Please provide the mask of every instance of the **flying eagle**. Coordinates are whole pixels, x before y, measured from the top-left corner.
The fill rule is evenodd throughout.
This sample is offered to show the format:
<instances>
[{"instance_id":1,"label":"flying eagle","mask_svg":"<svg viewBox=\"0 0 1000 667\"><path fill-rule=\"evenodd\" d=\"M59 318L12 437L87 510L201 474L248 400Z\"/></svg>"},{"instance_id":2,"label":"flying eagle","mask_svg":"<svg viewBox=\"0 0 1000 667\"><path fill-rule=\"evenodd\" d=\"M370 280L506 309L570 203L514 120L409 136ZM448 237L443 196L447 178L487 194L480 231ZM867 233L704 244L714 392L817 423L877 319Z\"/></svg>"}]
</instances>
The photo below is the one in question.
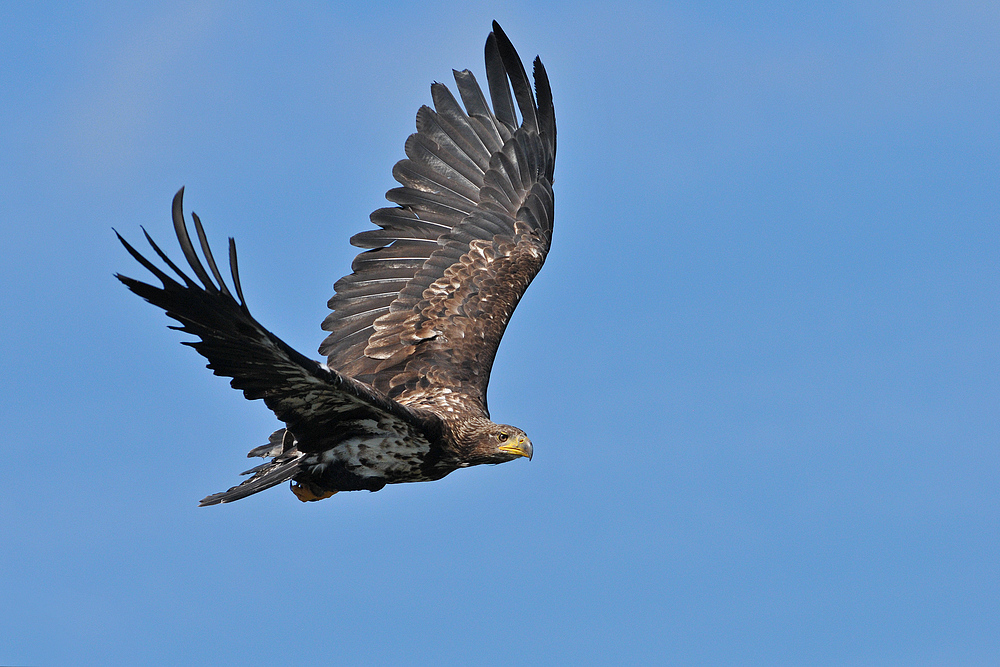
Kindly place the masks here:
<instances>
[{"instance_id":1,"label":"flying eagle","mask_svg":"<svg viewBox=\"0 0 1000 667\"><path fill-rule=\"evenodd\" d=\"M186 342L210 361L207 366L250 399L262 399L285 426L247 455L271 460L243 473L251 476L240 485L202 499L201 506L234 501L287 481L300 501L322 500L340 491L382 489L386 484L437 480L462 467L505 462L532 455L532 443L520 428L491 422L487 404L487 383L500 340L516 305L543 264L550 245L554 214L553 183L556 131L550 84L540 59L534 59L534 92L519 56L496 21L485 45L486 76L493 110L470 70L453 72L464 109L443 83L430 86L435 109L420 107L416 117L417 132L405 142L405 158L391 172L401 186L387 191L386 198L397 206L375 210L370 219L378 227L353 236L350 243L366 250L355 257L351 274L337 281L322 328L329 333L319 348L327 363L315 362L291 348L251 316L241 289L234 240L229 239L230 291L214 259L198 216L192 213L201 260L182 216L183 187L174 197L172 211L175 234L196 281L184 273L145 233L148 243L176 277L159 268L118 235L126 250L162 283L161 288L116 273L127 288L163 310L199 341Z\"/></svg>"}]
</instances>

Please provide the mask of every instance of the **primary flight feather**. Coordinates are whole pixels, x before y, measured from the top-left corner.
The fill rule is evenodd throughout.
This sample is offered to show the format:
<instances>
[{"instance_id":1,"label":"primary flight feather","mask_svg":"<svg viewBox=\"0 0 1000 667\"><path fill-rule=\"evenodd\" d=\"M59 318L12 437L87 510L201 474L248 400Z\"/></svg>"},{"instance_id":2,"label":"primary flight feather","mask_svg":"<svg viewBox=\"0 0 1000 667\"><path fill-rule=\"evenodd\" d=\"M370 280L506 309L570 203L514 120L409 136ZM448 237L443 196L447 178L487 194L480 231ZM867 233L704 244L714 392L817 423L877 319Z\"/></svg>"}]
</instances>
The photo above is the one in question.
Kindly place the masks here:
<instances>
[{"instance_id":1,"label":"primary flight feather","mask_svg":"<svg viewBox=\"0 0 1000 667\"><path fill-rule=\"evenodd\" d=\"M157 287L122 275L115 276L132 291L163 310L198 341L186 342L210 361L207 366L250 399L261 399L285 425L247 455L271 459L245 473L251 476L240 485L202 499L202 506L234 501L287 481L300 501L320 500L342 490L380 490L385 484L437 480L459 468L532 456L532 443L519 428L491 422L486 397L489 375L503 332L521 296L542 265L550 246L554 206L552 186L556 145L555 119L549 82L539 58L533 62L534 92L519 56L496 21L484 48L489 101L469 70L453 72L461 105L443 83L431 85L434 109L424 106L417 113L417 130L405 143L406 158L395 165L393 175L400 185L385 196L397 206L376 210L370 218L378 228L356 234L350 243L368 250L355 257L351 274L337 281L322 328L330 333L320 347L325 365L298 353L257 322L249 312L239 280L235 243L229 242L231 292L213 256L198 216L192 213L197 242L193 242L182 212L183 187L174 198L172 212L175 232L194 279L190 278L146 235L153 250L174 275L158 267L119 236L127 251L163 284Z\"/></svg>"}]
</instances>

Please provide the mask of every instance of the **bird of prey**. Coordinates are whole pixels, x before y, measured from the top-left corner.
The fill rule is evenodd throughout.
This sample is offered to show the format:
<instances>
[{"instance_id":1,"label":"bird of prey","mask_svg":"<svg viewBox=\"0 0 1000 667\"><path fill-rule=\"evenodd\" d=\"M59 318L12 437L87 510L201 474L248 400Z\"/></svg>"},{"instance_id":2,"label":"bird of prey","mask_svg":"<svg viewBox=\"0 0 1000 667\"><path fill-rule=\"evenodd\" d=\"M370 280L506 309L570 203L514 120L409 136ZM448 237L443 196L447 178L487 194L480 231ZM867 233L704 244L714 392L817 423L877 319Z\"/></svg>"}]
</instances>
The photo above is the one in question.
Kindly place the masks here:
<instances>
[{"instance_id":1,"label":"bird of prey","mask_svg":"<svg viewBox=\"0 0 1000 667\"><path fill-rule=\"evenodd\" d=\"M322 328L329 333L318 350L327 360L319 363L297 352L261 325L250 313L241 288L234 240L229 240L230 290L214 258L198 215L191 213L198 243L192 242L182 210L183 187L172 200L173 227L194 279L185 274L142 230L153 250L175 276L150 261L118 235L126 250L163 284L157 287L116 273L127 288L163 310L198 341L185 342L210 361L207 366L250 399L261 399L285 425L247 455L269 460L243 473L251 476L240 485L202 499L201 506L234 501L287 481L300 501L322 500L340 491L382 489L386 484L437 480L460 468L532 456L532 443L520 428L491 422L487 404L487 384L500 340L514 309L547 256L553 227L553 182L556 130L550 85L540 59L533 66L534 91L518 54L496 21L484 47L489 101L469 70L453 72L462 106L441 82L431 86L434 109L423 106L416 115L417 131L405 141L405 156L391 172L401 186L387 191L386 198L397 206L375 210L370 221L378 227L352 236L351 244L366 249L353 260L352 273L337 281Z\"/></svg>"}]
</instances>

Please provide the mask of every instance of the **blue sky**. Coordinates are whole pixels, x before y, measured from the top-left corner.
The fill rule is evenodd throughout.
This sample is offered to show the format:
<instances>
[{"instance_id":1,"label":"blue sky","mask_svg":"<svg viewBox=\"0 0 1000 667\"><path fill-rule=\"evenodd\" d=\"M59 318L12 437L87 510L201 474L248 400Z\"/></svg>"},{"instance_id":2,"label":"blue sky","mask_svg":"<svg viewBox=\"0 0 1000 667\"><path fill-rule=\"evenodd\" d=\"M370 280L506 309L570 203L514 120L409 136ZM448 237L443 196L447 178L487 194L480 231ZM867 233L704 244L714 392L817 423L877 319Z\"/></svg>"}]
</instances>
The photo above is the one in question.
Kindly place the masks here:
<instances>
[{"instance_id":1,"label":"blue sky","mask_svg":"<svg viewBox=\"0 0 1000 667\"><path fill-rule=\"evenodd\" d=\"M378 10L312 2L275 11L266 3L183 2L23 3L4 9L0 29L0 210L3 214L3 489L1 496L0 665L517 664L987 665L1000 662L1000 316L1000 123L1000 11L993 2L669 3L391 3ZM464 470L433 484L399 485L303 505L282 487L227 506L197 509L197 499L230 486L277 422L262 404L247 402L167 329L164 315L127 292L111 274L144 274L116 242L111 227L138 242L141 224L172 250L169 201L180 185L217 246L236 236L244 290L255 317L300 351L316 356L327 299L356 251L347 242L394 184L390 172L434 79L450 83L451 67L482 73L482 43L496 17L526 60L540 53L552 81L559 130L555 238L550 258L513 318L494 368L489 399L494 418L525 428L535 444L535 460Z\"/></svg>"}]
</instances>

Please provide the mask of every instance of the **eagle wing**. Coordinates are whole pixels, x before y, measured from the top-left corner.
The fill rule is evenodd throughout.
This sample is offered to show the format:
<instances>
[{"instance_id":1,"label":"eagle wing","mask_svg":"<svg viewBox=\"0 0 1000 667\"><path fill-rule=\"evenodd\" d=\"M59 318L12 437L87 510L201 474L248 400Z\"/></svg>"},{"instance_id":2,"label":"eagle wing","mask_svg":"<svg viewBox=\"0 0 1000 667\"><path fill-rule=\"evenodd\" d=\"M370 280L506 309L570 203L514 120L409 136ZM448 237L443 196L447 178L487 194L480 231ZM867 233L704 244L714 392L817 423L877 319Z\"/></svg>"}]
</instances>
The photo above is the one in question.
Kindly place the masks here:
<instances>
[{"instance_id":1,"label":"eagle wing","mask_svg":"<svg viewBox=\"0 0 1000 667\"><path fill-rule=\"evenodd\" d=\"M552 186L556 145L555 120L550 85L539 58L534 61L535 95L518 54L496 21L484 49L492 110L471 71L453 72L464 110L443 83L431 85L435 110L422 106L417 115L417 131L405 143L406 158L395 165L393 175L402 186L391 190L385 196L398 207L378 209L370 218L380 229L355 234L350 243L369 250L358 255L352 265L353 273L337 281L323 328L330 333L320 348L330 367L367 384L403 404L427 408L437 413L459 411L488 416L486 393L491 367L504 330L521 296L544 262L551 241L554 207ZM515 101L522 123L516 120Z\"/></svg>"},{"instance_id":2,"label":"eagle wing","mask_svg":"<svg viewBox=\"0 0 1000 667\"><path fill-rule=\"evenodd\" d=\"M242 293L234 241L230 238L229 257L235 295L229 290L217 266L198 217L192 213L197 236L209 270L200 261L185 224L182 211L183 187L173 199L173 222L185 258L200 282L191 279L145 234L154 251L176 275L180 282L151 262L118 235L128 252L163 283L161 288L118 274L117 278L133 292L166 311L180 326L171 327L197 336L200 340L187 343L209 360L208 367L217 375L232 378L231 386L242 391L247 399L262 399L295 437L294 451L276 459L241 486L205 500L215 502L233 500L291 479L299 470L299 455L325 450L342 438L344 430L374 423L386 425L392 432L425 435L440 427L436 416L406 407L361 382L330 369L302 355L263 327L250 313Z\"/></svg>"}]
</instances>

